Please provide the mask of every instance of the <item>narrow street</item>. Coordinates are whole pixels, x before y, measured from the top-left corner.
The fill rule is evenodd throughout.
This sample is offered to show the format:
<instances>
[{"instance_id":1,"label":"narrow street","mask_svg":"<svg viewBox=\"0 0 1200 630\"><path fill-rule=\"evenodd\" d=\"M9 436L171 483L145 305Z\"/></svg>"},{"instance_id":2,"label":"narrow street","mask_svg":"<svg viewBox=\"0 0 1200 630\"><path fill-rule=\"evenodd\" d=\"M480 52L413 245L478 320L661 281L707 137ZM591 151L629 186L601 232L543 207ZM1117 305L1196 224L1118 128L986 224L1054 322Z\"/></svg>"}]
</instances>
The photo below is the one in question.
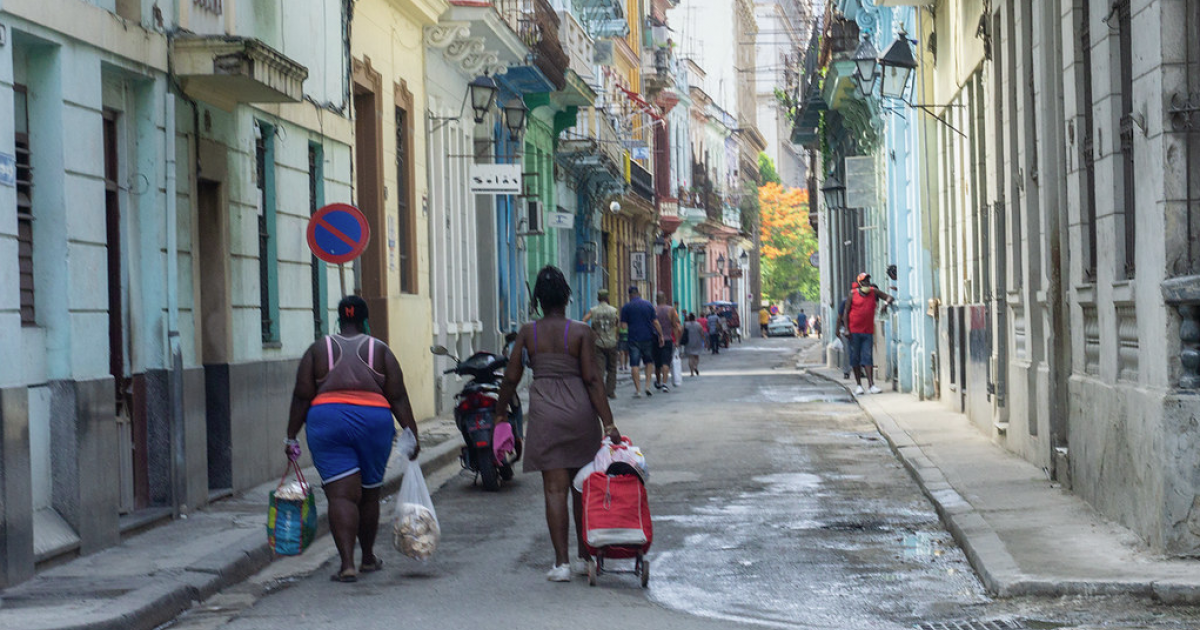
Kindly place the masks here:
<instances>
[{"instance_id":1,"label":"narrow street","mask_svg":"<svg viewBox=\"0 0 1200 630\"><path fill-rule=\"evenodd\" d=\"M619 427L644 448L650 467L651 508L656 520L649 589L642 591L633 575L603 574L593 589L582 576L565 585L547 582L543 576L552 558L542 513L540 480L525 474L496 494L484 493L464 474L447 471L429 473L444 537L435 557L425 566L406 559L390 548L390 528L385 524L380 538L385 569L354 584L332 584L328 579L332 549L327 536L302 557L277 561L268 571L293 574L267 586L278 590L260 600L236 595L238 586L182 616L172 630L297 628L432 628L509 627L533 629L638 627L671 629L758 627L833 629L966 628L972 629L1063 628L1179 628L1189 627L1187 609L1170 609L1166 617L1142 601L1096 598L1084 600L991 600L918 487L844 388L796 368L813 340L750 340L717 357L703 356L700 378L689 378L673 393L635 400L627 383L613 407Z\"/></svg>"}]
</instances>

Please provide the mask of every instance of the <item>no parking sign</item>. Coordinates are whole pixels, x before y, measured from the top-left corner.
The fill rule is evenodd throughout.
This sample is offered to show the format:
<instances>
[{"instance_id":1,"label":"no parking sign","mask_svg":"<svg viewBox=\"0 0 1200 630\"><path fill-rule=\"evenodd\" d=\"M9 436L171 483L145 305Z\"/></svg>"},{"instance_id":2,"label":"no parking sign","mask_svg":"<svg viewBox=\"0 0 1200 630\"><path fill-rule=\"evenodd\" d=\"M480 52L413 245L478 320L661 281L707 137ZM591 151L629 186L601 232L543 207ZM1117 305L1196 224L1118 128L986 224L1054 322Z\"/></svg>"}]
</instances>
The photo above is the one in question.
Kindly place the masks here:
<instances>
[{"instance_id":1,"label":"no parking sign","mask_svg":"<svg viewBox=\"0 0 1200 630\"><path fill-rule=\"evenodd\" d=\"M325 206L316 211L311 218L307 230L307 242L314 255L327 263L340 264L351 261L363 253L370 240L370 231L366 218L360 210L348 204L334 203Z\"/></svg>"}]
</instances>

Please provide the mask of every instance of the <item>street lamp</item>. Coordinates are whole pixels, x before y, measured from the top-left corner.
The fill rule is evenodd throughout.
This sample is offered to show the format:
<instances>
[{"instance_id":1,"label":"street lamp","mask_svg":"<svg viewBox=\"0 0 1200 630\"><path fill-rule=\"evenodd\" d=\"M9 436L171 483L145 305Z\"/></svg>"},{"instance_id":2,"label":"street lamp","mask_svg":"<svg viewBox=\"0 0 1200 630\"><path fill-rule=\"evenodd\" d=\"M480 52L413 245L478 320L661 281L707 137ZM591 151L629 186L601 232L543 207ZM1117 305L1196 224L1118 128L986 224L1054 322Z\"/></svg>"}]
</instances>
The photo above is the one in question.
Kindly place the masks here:
<instances>
[{"instance_id":1,"label":"street lamp","mask_svg":"<svg viewBox=\"0 0 1200 630\"><path fill-rule=\"evenodd\" d=\"M657 255L662 255L666 249L666 243L664 238L661 234L656 237L654 244L654 253Z\"/></svg>"},{"instance_id":2,"label":"street lamp","mask_svg":"<svg viewBox=\"0 0 1200 630\"><path fill-rule=\"evenodd\" d=\"M748 265L749 259L748 253L744 250L739 257L740 266L744 267Z\"/></svg>"},{"instance_id":3,"label":"street lamp","mask_svg":"<svg viewBox=\"0 0 1200 630\"><path fill-rule=\"evenodd\" d=\"M725 267L726 260L723 254L720 254L716 262L716 265L719 272L723 272Z\"/></svg>"},{"instance_id":4,"label":"street lamp","mask_svg":"<svg viewBox=\"0 0 1200 630\"><path fill-rule=\"evenodd\" d=\"M846 187L835 177L831 175L825 181L825 185L820 189L825 199L826 207L830 209L840 209L845 208L846 198Z\"/></svg>"},{"instance_id":5,"label":"street lamp","mask_svg":"<svg viewBox=\"0 0 1200 630\"><path fill-rule=\"evenodd\" d=\"M516 140L525 125L527 116L528 110L522 99L518 97L511 100L504 106L503 110L505 126L509 132L510 136L510 140Z\"/></svg>"},{"instance_id":6,"label":"street lamp","mask_svg":"<svg viewBox=\"0 0 1200 630\"><path fill-rule=\"evenodd\" d=\"M856 66L856 76L859 86L860 93L864 96L869 95L874 81L879 54L872 42L869 34L865 34L854 54L853 60Z\"/></svg>"},{"instance_id":7,"label":"street lamp","mask_svg":"<svg viewBox=\"0 0 1200 630\"><path fill-rule=\"evenodd\" d=\"M878 61L881 71L881 93L884 98L903 98L908 78L916 67L916 62L905 32L902 26L895 41L890 44Z\"/></svg>"},{"instance_id":8,"label":"street lamp","mask_svg":"<svg viewBox=\"0 0 1200 630\"><path fill-rule=\"evenodd\" d=\"M498 86L494 79L484 74L477 77L468 84L468 89L475 122L482 123L494 102L498 90Z\"/></svg>"}]
</instances>

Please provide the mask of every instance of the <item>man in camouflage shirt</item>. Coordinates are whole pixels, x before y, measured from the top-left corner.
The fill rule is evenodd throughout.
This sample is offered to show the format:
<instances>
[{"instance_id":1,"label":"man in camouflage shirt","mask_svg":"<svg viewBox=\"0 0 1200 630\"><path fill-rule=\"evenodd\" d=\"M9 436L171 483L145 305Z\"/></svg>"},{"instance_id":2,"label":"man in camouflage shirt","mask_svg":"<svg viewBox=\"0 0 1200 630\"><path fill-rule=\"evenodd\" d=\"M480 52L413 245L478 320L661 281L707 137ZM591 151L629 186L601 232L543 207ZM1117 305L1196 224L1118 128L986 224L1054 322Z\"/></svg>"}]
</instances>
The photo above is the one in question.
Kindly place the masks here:
<instances>
[{"instance_id":1,"label":"man in camouflage shirt","mask_svg":"<svg viewBox=\"0 0 1200 630\"><path fill-rule=\"evenodd\" d=\"M615 391L617 374L618 335L619 315L618 310L609 303L607 290L600 290L597 295L599 303L585 315L583 321L590 324L596 335L596 355L599 366L600 372L605 375L605 388L607 396L611 399L616 399Z\"/></svg>"}]
</instances>

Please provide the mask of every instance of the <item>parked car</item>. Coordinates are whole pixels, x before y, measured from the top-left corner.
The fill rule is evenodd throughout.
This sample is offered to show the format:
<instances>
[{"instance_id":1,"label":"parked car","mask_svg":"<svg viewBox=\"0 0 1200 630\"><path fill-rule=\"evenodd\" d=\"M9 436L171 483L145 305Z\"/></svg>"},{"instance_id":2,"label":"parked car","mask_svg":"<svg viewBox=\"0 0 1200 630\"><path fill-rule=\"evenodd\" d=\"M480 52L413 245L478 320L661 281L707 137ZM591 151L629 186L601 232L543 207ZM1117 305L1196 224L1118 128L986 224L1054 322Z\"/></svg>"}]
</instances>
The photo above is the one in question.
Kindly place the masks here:
<instances>
[{"instance_id":1,"label":"parked car","mask_svg":"<svg viewBox=\"0 0 1200 630\"><path fill-rule=\"evenodd\" d=\"M769 337L782 336L796 336L797 332L795 323L792 319L785 315L776 315L769 319L767 333Z\"/></svg>"}]
</instances>

